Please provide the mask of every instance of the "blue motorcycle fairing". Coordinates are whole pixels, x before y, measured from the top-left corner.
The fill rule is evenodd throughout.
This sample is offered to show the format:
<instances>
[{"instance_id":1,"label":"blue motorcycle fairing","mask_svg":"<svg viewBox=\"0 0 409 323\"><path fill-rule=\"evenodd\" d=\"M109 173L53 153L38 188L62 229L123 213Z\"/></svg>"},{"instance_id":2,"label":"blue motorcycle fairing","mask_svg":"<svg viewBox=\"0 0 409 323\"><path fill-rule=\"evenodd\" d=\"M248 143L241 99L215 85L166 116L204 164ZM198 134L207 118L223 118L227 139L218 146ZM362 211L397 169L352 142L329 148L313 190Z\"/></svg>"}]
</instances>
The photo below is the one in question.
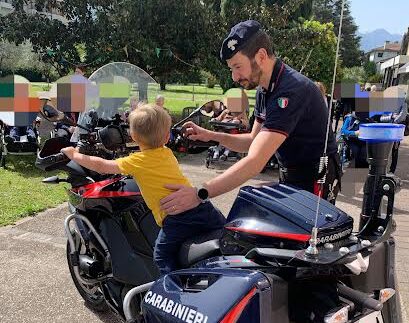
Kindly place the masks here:
<instances>
[{"instance_id":1,"label":"blue motorcycle fairing","mask_svg":"<svg viewBox=\"0 0 409 323\"><path fill-rule=\"evenodd\" d=\"M261 304L266 304L266 301L271 302L271 296L274 291L271 281L266 275L258 271L243 269L220 269L214 268L210 270L198 268L177 271L164 276L155 282L144 298L142 305L145 320L150 323L163 322L214 323L223 321L232 315L236 315L237 322L244 323L254 323L267 322L267 315L273 317L275 311L265 311L261 309ZM277 285L286 284L277 276L275 281ZM287 303L276 307L287 311ZM283 302L287 302L287 295L281 298ZM235 311L236 306L242 307L240 312Z\"/></svg>"},{"instance_id":2,"label":"blue motorcycle fairing","mask_svg":"<svg viewBox=\"0 0 409 323\"><path fill-rule=\"evenodd\" d=\"M246 186L241 188L228 216L224 234L221 240L221 250L224 255L240 254L244 255L254 247L262 247L281 248L293 250L304 249L307 245L315 220L318 197L309 192L286 185L280 184L264 185L260 187ZM319 243L333 242L349 236L353 228L353 219L344 212L321 198L317 222Z\"/></svg>"}]
</instances>

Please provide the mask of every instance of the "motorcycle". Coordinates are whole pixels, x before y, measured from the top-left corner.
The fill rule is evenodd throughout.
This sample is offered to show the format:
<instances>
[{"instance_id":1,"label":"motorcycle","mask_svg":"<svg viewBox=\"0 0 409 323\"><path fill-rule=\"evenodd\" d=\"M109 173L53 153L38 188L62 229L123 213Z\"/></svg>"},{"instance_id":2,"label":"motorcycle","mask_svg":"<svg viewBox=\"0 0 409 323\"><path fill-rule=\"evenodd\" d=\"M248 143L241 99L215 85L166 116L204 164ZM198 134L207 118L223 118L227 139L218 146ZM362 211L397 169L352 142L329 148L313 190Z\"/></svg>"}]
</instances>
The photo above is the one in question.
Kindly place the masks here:
<instances>
[{"instance_id":1,"label":"motorcycle","mask_svg":"<svg viewBox=\"0 0 409 323\"><path fill-rule=\"evenodd\" d=\"M227 160L231 160L236 161L241 159L244 155L244 154L231 151L224 147L220 145L216 145L209 148L205 164L208 169L213 163L214 163L220 160L226 161ZM237 134L244 133L248 132L247 128L243 125L239 123L228 122L224 122L215 120L211 120L209 123L213 128L217 132L223 132L231 134Z\"/></svg>"},{"instance_id":2,"label":"motorcycle","mask_svg":"<svg viewBox=\"0 0 409 323\"><path fill-rule=\"evenodd\" d=\"M394 261L393 220L393 206L397 180L386 174L385 159L391 142L368 142L369 160L372 166L365 185L363 206L359 233L353 233L353 219L340 209L308 192L281 184L242 187L228 215L224 230L201 236L186 242L180 250L179 262L185 268L160 277L153 260L153 247L159 229L144 201L137 185L132 178L120 175L102 175L83 168L59 152L66 145L56 137L46 142L37 159L37 166L45 170L59 169L68 172L68 177L63 179L53 176L43 181L50 184L69 182L72 188L68 189L70 214L65 221L65 230L67 237L67 261L74 284L88 306L96 311L113 310L128 322L230 322L328 322L332 323L353 322L401 322L398 302L396 298L393 265ZM85 111L77 126L82 128L79 144L80 152L112 158L127 152L127 127L110 124L92 129L80 123L92 111ZM103 79L118 80L118 73L131 79L130 84L138 82L137 89L157 89L157 83L140 69L127 63L113 63L115 68L99 70L89 80L99 85ZM171 128L174 140L170 145L177 150L182 147L187 150L210 143L196 143L183 136L183 120ZM43 114L48 120L68 122L47 100L42 107ZM115 115L122 104L93 107L100 120ZM203 112L199 107L188 118ZM386 212L381 206L385 198L387 202Z\"/></svg>"}]
</instances>

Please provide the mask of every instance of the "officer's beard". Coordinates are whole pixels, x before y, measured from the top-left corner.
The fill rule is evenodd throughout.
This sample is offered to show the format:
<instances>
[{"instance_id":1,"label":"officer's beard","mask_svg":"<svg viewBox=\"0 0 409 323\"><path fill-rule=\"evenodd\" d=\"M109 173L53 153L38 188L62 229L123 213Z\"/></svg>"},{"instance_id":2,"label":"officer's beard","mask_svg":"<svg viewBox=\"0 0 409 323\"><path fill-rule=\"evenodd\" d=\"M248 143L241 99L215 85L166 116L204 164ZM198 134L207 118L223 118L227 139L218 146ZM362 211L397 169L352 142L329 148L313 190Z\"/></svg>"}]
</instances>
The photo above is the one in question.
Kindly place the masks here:
<instances>
[{"instance_id":1,"label":"officer's beard","mask_svg":"<svg viewBox=\"0 0 409 323\"><path fill-rule=\"evenodd\" d=\"M247 89L245 90L250 90L254 89L259 85L262 73L261 70L258 65L254 58L251 61L251 73L249 79L242 79L238 80L238 82L242 88Z\"/></svg>"}]
</instances>

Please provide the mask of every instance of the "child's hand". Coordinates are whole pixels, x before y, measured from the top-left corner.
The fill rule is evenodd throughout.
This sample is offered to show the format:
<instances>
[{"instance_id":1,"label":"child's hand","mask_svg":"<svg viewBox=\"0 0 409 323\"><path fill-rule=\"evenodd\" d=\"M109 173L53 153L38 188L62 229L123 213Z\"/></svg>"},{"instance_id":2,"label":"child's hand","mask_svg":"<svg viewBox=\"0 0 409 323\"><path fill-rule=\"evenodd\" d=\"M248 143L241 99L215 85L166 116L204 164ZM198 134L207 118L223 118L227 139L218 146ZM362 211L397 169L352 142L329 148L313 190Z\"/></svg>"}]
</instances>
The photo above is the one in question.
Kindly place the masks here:
<instances>
[{"instance_id":1,"label":"child's hand","mask_svg":"<svg viewBox=\"0 0 409 323\"><path fill-rule=\"evenodd\" d=\"M61 148L60 152L67 156L69 159L73 159L73 157L74 153L78 151L76 148L72 147L67 147L62 149Z\"/></svg>"}]
</instances>

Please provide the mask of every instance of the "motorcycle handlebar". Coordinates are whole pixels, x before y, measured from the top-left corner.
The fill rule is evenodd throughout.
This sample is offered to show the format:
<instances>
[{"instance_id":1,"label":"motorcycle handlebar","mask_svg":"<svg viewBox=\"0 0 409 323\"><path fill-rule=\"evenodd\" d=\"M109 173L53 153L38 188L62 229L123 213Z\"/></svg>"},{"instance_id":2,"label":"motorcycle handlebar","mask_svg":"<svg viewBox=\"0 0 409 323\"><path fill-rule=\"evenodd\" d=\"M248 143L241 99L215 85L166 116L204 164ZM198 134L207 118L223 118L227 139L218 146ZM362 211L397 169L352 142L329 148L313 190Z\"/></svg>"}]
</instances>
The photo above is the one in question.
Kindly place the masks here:
<instances>
[{"instance_id":1,"label":"motorcycle handlebar","mask_svg":"<svg viewBox=\"0 0 409 323\"><path fill-rule=\"evenodd\" d=\"M239 129L245 127L240 123L229 122L225 122L214 120L212 120L208 122L210 125L215 126L222 127L235 128Z\"/></svg>"},{"instance_id":2,"label":"motorcycle handlebar","mask_svg":"<svg viewBox=\"0 0 409 323\"><path fill-rule=\"evenodd\" d=\"M58 153L43 157L37 156L36 165L39 168L45 171L49 171L57 169L62 165L63 165L69 162L70 160L66 155L60 152Z\"/></svg>"}]
</instances>

